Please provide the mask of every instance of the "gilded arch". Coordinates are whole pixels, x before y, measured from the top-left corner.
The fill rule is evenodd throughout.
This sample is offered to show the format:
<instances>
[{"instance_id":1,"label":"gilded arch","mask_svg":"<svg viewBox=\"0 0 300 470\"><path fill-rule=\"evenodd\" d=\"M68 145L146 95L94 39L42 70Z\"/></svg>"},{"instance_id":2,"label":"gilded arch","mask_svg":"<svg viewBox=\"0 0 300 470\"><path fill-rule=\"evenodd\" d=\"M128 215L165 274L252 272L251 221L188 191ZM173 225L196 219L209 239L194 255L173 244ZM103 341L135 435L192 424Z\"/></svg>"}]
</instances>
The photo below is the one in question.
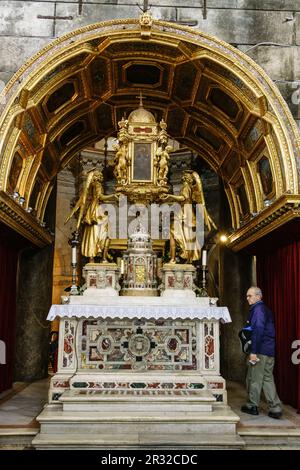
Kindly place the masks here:
<instances>
[{"instance_id":1,"label":"gilded arch","mask_svg":"<svg viewBox=\"0 0 300 470\"><path fill-rule=\"evenodd\" d=\"M189 28L153 20L151 27L144 24L142 19L116 20L92 25L75 31L51 43L32 58L14 75L3 92L0 122L0 218L40 245L50 242L50 236L42 227L46 205L57 173L84 147L106 136L114 135L118 120L137 106L138 92L142 91L146 99L145 104L158 118L165 117L171 136L198 153L222 177L230 206L234 231L229 242L234 249L239 249L293 217L298 216L300 143L298 130L287 106L276 87L262 69L247 56L224 42ZM26 200L21 207L10 195L16 191ZM33 214L28 215L29 206L33 209Z\"/></svg>"}]
</instances>

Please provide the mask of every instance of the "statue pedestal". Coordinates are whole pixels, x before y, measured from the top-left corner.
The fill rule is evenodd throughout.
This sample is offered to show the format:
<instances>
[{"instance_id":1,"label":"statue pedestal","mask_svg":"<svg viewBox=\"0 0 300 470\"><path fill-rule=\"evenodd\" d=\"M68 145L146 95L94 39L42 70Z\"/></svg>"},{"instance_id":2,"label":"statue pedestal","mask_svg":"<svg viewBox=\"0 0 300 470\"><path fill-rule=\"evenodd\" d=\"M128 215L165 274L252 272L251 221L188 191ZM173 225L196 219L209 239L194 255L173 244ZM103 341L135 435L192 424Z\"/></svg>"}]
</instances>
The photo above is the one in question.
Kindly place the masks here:
<instances>
[{"instance_id":1,"label":"statue pedestal","mask_svg":"<svg viewBox=\"0 0 300 470\"><path fill-rule=\"evenodd\" d=\"M197 297L194 291L195 287L194 281L196 274L196 269L193 265L189 264L185 264L165 263L162 268L162 283L160 287L162 297L174 297L184 299ZM209 298L203 298L202 305L209 305Z\"/></svg>"},{"instance_id":2,"label":"statue pedestal","mask_svg":"<svg viewBox=\"0 0 300 470\"><path fill-rule=\"evenodd\" d=\"M41 433L33 440L33 445L38 449L61 448L97 449L112 446L116 448L137 448L141 446L183 446L192 445L201 448L241 447L241 442L236 433L236 425L239 419L227 405L226 384L219 371L219 321L230 322L230 317L226 307L203 306L198 298L183 301L177 298L100 297L97 304L78 303L84 296L75 296L70 305L53 305L48 316L49 320L60 318L58 373L51 379L49 402L37 419L41 425Z\"/></svg>"},{"instance_id":3,"label":"statue pedestal","mask_svg":"<svg viewBox=\"0 0 300 470\"><path fill-rule=\"evenodd\" d=\"M87 289L83 293L83 297L98 296L104 297L119 296L118 291L120 290L119 279L119 267L114 263L89 263L84 266L83 271L83 276L86 282Z\"/></svg>"}]
</instances>

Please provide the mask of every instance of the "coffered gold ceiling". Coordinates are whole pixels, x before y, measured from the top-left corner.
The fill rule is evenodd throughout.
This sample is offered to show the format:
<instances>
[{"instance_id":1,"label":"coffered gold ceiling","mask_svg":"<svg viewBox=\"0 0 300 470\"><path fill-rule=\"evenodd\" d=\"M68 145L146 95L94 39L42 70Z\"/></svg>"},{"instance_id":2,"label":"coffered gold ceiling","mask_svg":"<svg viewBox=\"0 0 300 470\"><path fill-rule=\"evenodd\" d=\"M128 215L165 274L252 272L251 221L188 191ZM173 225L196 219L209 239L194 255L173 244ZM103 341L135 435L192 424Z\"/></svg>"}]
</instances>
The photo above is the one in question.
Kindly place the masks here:
<instances>
[{"instance_id":1,"label":"coffered gold ceiling","mask_svg":"<svg viewBox=\"0 0 300 470\"><path fill-rule=\"evenodd\" d=\"M138 94L142 90L145 107L155 114L157 120L164 118L168 125L168 132L172 137L199 154L223 179L232 214L232 225L235 230L233 246L238 249L239 231L243 232L243 246L247 244L245 240L245 227L255 227L255 214L264 214L266 201L284 200L287 204L291 196L299 193L298 169L299 155L299 133L288 108L277 89L261 68L238 50L221 41L191 29L154 20L148 35L139 20L131 19L101 23L77 30L53 42L25 64L7 85L2 102L2 111L0 123L0 189L2 196L18 191L25 200L23 208L25 220L27 207L32 207L37 221L42 222L49 196L57 173L68 164L80 150L105 137L116 135L117 122L138 106ZM263 229L257 229L257 238L268 231L266 223ZM291 202L294 213L295 204Z\"/></svg>"}]
</instances>

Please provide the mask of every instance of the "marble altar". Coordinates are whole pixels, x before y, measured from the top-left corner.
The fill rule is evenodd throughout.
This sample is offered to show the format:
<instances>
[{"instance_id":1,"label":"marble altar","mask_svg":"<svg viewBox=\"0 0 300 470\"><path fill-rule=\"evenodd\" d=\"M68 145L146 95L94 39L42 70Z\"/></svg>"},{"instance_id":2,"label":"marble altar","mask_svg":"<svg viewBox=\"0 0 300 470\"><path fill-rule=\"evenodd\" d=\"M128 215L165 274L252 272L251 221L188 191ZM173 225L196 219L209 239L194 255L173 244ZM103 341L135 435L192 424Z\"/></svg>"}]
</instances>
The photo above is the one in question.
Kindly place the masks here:
<instances>
[{"instance_id":1,"label":"marble altar","mask_svg":"<svg viewBox=\"0 0 300 470\"><path fill-rule=\"evenodd\" d=\"M219 322L227 323L231 321L227 308L210 305L210 298L165 296L159 297L105 297L71 296L69 304L52 306L47 320L60 319L58 371L51 379L49 402L37 419L41 425L41 431L32 442L37 449L62 448L82 448L97 449L112 446L116 448L137 448L143 446L196 446L207 448L238 448L242 445L236 433L236 425L239 419L227 405L226 382L220 374L219 363Z\"/></svg>"},{"instance_id":2,"label":"marble altar","mask_svg":"<svg viewBox=\"0 0 300 470\"><path fill-rule=\"evenodd\" d=\"M209 306L209 299L196 298L185 301L161 297L150 297L143 303L144 297L97 298L97 303L86 305L84 297L74 296L70 305L52 305L47 319L60 318L60 331L58 365L58 372L51 380L49 402L56 402L65 390L72 389L115 391L120 389L116 382L112 383L109 377L122 371L122 390L132 390L138 387L131 379L131 374L140 373L139 383L143 390L149 389L149 380L153 383L153 375L157 373L162 377L162 382L169 382L169 391L177 386L171 387L172 379L168 379L170 374L178 376L182 373L188 379L181 381L187 389L199 388L211 390L218 402L226 403L225 380L220 376L219 365L219 321L227 322L231 321L227 307ZM155 378L156 388L162 386Z\"/></svg>"},{"instance_id":3,"label":"marble altar","mask_svg":"<svg viewBox=\"0 0 300 470\"><path fill-rule=\"evenodd\" d=\"M208 448L239 447L240 441L236 433L236 423L240 420L227 405L226 383L220 372L219 345L219 324L231 322L227 307L216 307L216 300L208 297L196 297L196 292L204 294L195 284L196 268L187 261L198 261L200 256L199 242L193 249L189 247L195 215L192 209L188 212L192 218L185 219L182 205L203 202L200 178L195 172L188 171L183 178L183 188L179 196L167 195L169 188L167 180L169 152L166 124L162 119L158 126L153 114L143 108L141 97L140 107L118 123L119 127L115 172L117 183L116 191L127 195L131 201L141 203L172 200L180 202L180 230L170 240L170 261L158 269L161 261L153 250L151 237L140 223L128 240L128 249L123 253L122 270L114 263L108 263L109 238L106 230L97 232L97 210L100 203L117 195L105 195L102 184L103 176L96 170L90 173L83 191L71 214L80 209L79 220L84 211L90 216L83 219L84 234L92 232L90 261L82 270L87 285L82 295L62 296L63 305L52 305L47 320L60 320L58 362L58 371L51 379L48 403L38 418L42 429L32 443L37 449L62 448L117 448L179 446L196 446ZM186 264L177 263L175 245L180 243L184 249L179 250ZM148 173L144 170L145 156L148 162ZM85 203L91 199L92 203L85 209ZM93 262L101 257L102 263ZM88 256L84 249L81 254Z\"/></svg>"}]
</instances>

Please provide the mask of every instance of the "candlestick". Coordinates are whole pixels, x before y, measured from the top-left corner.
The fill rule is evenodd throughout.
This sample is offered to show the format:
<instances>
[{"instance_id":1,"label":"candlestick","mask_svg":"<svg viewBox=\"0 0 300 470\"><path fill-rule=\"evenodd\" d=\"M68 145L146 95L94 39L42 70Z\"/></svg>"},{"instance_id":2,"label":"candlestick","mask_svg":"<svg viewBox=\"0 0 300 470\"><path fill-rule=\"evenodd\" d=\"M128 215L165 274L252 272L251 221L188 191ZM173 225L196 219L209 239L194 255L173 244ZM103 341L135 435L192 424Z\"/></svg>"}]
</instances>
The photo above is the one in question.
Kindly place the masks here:
<instances>
[{"instance_id":1,"label":"candlestick","mask_svg":"<svg viewBox=\"0 0 300 470\"><path fill-rule=\"evenodd\" d=\"M72 284L70 292L70 295L78 295L77 280L77 247L80 243L79 238L79 233L80 232L76 231L72 233L72 237L68 242L71 246L72 250L71 255L72 275Z\"/></svg>"},{"instance_id":2,"label":"candlestick","mask_svg":"<svg viewBox=\"0 0 300 470\"><path fill-rule=\"evenodd\" d=\"M207 266L203 264L201 267L202 273L202 279L201 281L202 287L200 287L198 292L200 297L208 297L208 293L206 289L206 276ZM205 258L204 261L206 261Z\"/></svg>"},{"instance_id":3,"label":"candlestick","mask_svg":"<svg viewBox=\"0 0 300 470\"><path fill-rule=\"evenodd\" d=\"M75 265L77 264L77 249L76 245L73 245L72 248L72 264L76 264Z\"/></svg>"},{"instance_id":4,"label":"candlestick","mask_svg":"<svg viewBox=\"0 0 300 470\"><path fill-rule=\"evenodd\" d=\"M202 253L202 266L206 266L207 264L207 250L203 250Z\"/></svg>"}]
</instances>

